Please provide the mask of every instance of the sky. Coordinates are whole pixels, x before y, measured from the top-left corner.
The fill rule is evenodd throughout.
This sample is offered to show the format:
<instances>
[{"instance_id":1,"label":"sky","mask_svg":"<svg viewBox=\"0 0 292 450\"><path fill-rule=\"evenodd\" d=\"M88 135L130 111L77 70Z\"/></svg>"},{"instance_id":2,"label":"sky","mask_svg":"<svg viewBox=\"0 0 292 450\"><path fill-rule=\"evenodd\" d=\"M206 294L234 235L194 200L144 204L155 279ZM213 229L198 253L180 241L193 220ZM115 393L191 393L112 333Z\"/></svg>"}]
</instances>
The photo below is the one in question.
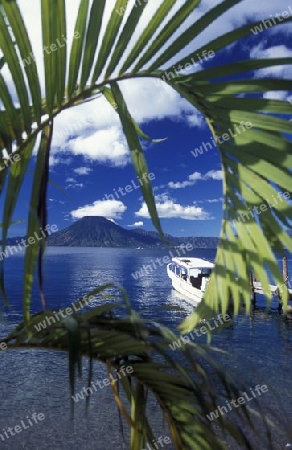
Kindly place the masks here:
<instances>
[{"instance_id":1,"label":"sky","mask_svg":"<svg viewBox=\"0 0 292 450\"><path fill-rule=\"evenodd\" d=\"M155 143L147 141L142 142L151 176L158 212L164 232L177 236L219 236L222 216L222 172L218 149L212 144L211 133L201 114L164 83L144 79L121 81L120 86L131 113L145 133L154 138L165 138L163 142ZM48 192L48 223L57 225L59 230L65 228L84 216L103 216L128 229L137 227L149 230L154 229L141 193L118 116L113 108L101 97L93 101L61 113L55 121L54 132L50 161L50 180ZM244 39L207 59L194 70L252 58L292 56L292 24L287 24L279 27L269 26L262 32ZM265 19L286 12L292 17L292 2L290 8L286 0L271 1L263 0L244 0L211 25L173 60L173 64L183 56L236 27L252 21ZM43 57L39 0L19 2L32 41L38 69L43 84ZM35 157L32 158L26 179L21 191L13 219L25 221L20 224L13 226L10 231L11 236L25 235L27 214L31 193L31 186ZM129 50L161 2L157 0L149 0L139 24L127 50ZM198 18L219 1L202 0L201 4L174 36L179 36L193 20ZM270 70L262 70L259 75L254 72L248 76L275 77L281 76L291 79L292 68L278 66ZM72 37L79 0L68 0L67 5L69 42ZM280 98L292 102L292 92L281 92L265 93L266 98ZM114 1L108 0L103 30L113 9ZM4 67L3 74L9 80L13 95L13 83ZM174 12L183 4L178 0Z\"/></svg>"}]
</instances>

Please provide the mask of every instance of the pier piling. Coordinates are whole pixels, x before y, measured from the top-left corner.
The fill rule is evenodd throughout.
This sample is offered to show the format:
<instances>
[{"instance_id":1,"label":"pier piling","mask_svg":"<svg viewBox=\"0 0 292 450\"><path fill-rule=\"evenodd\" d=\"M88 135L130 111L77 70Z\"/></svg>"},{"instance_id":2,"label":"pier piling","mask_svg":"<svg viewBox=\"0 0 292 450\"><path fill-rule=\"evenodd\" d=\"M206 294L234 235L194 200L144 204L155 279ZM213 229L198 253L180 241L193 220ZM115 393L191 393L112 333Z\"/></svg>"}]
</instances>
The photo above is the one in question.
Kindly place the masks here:
<instances>
[{"instance_id":1,"label":"pier piling","mask_svg":"<svg viewBox=\"0 0 292 450\"><path fill-rule=\"evenodd\" d=\"M251 271L250 274L250 279L251 295L251 301L254 308L256 305L256 294L254 286L254 282L256 281L255 275L253 271Z\"/></svg>"},{"instance_id":2,"label":"pier piling","mask_svg":"<svg viewBox=\"0 0 292 450\"><path fill-rule=\"evenodd\" d=\"M283 259L283 278L284 282L288 288L288 277L289 279L288 270L288 263L286 255Z\"/></svg>"}]
</instances>

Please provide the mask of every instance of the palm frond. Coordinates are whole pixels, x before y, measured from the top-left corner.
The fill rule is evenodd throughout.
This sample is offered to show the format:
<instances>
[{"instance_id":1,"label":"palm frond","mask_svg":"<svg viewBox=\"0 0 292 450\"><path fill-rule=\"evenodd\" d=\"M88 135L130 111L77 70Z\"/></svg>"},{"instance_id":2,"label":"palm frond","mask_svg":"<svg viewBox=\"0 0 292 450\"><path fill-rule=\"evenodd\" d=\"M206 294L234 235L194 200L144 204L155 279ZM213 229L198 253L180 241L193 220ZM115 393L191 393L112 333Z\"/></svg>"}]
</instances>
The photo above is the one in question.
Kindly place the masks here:
<instances>
[{"instance_id":1,"label":"palm frond","mask_svg":"<svg viewBox=\"0 0 292 450\"><path fill-rule=\"evenodd\" d=\"M56 318L60 311L49 311L32 316L29 325L22 323L3 341L7 343L9 348L41 348L68 352L71 390L71 399L75 394L75 386L76 372L81 358L85 356L98 360L107 365L110 381L113 373L118 374L119 389L116 383L111 383L115 400L121 414L131 427L130 450L141 450L147 442L155 441L155 435L147 407L155 399L166 419L169 432L176 449L222 449L226 448L215 428L211 427L208 417L211 411L216 411L219 403L232 398L238 398L246 387L233 382L228 375L221 370L213 359L219 350L211 349L214 357L210 357L210 348L204 345L189 342L184 344L174 352L170 349L174 342L179 342L180 337L167 328L154 323L146 323L131 308L129 301L123 292L125 304L120 303L99 305L81 314L73 314L54 324L49 319ZM246 435L247 429L254 433L253 412L244 406L232 414L218 417L217 422L238 445L244 445L248 450L256 447ZM107 286L94 291L101 293ZM215 375L210 377L210 366ZM125 310L121 318L121 306ZM268 429L265 438L269 442ZM119 318L114 312L119 309ZM90 328L90 341L87 339ZM89 397L85 407L89 406ZM41 322L47 326L40 327ZM241 427L237 426L240 420Z\"/></svg>"}]
</instances>

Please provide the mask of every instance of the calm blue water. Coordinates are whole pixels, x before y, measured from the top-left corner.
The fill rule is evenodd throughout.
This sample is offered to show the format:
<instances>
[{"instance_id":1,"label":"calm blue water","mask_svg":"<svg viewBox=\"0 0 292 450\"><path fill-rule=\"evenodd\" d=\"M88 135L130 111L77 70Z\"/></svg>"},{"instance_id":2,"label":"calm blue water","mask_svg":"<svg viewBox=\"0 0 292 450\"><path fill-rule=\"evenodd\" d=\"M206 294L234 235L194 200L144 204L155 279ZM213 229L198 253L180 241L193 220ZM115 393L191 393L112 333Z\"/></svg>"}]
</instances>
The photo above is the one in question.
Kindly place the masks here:
<instances>
[{"instance_id":1,"label":"calm blue water","mask_svg":"<svg viewBox=\"0 0 292 450\"><path fill-rule=\"evenodd\" d=\"M69 399L67 360L66 354L41 351L16 351L0 352L1 363L0 382L2 396L0 406L0 430L17 425L35 412L45 414L45 420L0 443L0 449L53 450L77 449L86 450L125 449L118 425L118 415L111 396L111 389L107 387L92 395L90 413L87 421L84 414L85 406L83 401L76 404L75 424L69 421L70 404ZM169 255L167 250L149 250L74 248L48 248L45 260L45 290L50 310L68 305L100 284L113 281L126 287L133 306L146 318L159 321L173 328L192 311L192 307L177 293L173 291L166 275L166 265L161 266L136 280L130 274L149 264L154 267L155 258ZM219 361L236 379L245 380L247 386L252 387L258 384L267 384L269 391L261 397L261 404L268 416L271 409L282 417L274 434L275 449L284 449L287 442L282 436L281 429L291 427L292 411L291 399L292 385L292 321L286 322L276 313L266 314L262 307L265 303L259 299L260 308L247 318L240 316L232 327L215 333L212 344L229 352L228 356L222 357ZM6 259L6 284L11 306L9 311L5 310L5 322L0 323L0 332L2 337L21 320L23 257L19 254ZM167 431L163 429L157 408L153 405L151 409L151 416L162 435L167 436ZM214 259L214 250L196 250L187 255ZM95 363L94 379L102 379L107 376L102 364ZM35 313L40 309L38 294L35 288L32 308ZM163 305L183 305L183 311L161 309ZM76 392L83 388L85 382L79 381ZM292 273L291 260L289 260L290 276ZM203 337L197 339L205 342ZM172 450L169 444L166 449Z\"/></svg>"}]
</instances>

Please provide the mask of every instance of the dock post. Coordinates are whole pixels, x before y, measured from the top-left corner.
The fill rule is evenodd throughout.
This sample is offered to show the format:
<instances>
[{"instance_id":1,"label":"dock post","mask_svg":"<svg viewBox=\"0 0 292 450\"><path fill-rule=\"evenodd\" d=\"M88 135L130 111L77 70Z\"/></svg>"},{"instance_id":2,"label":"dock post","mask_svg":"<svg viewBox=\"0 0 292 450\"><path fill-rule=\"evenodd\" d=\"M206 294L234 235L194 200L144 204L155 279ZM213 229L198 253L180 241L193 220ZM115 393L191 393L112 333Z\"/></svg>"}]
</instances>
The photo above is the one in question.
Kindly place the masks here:
<instances>
[{"instance_id":1,"label":"dock post","mask_svg":"<svg viewBox=\"0 0 292 450\"><path fill-rule=\"evenodd\" d=\"M283 277L284 283L288 288L288 277L289 279L288 270L288 264L286 255L283 259Z\"/></svg>"},{"instance_id":2,"label":"dock post","mask_svg":"<svg viewBox=\"0 0 292 450\"><path fill-rule=\"evenodd\" d=\"M283 282L286 286L288 289L288 267L287 256L283 257L282 264ZM278 292L279 306L278 308L279 312L282 312L283 308L282 300L280 290L278 287Z\"/></svg>"},{"instance_id":3,"label":"dock post","mask_svg":"<svg viewBox=\"0 0 292 450\"><path fill-rule=\"evenodd\" d=\"M251 301L253 306L255 307L256 305L256 295L254 286L255 276L253 271L251 271L250 274L250 279L251 295Z\"/></svg>"}]
</instances>

